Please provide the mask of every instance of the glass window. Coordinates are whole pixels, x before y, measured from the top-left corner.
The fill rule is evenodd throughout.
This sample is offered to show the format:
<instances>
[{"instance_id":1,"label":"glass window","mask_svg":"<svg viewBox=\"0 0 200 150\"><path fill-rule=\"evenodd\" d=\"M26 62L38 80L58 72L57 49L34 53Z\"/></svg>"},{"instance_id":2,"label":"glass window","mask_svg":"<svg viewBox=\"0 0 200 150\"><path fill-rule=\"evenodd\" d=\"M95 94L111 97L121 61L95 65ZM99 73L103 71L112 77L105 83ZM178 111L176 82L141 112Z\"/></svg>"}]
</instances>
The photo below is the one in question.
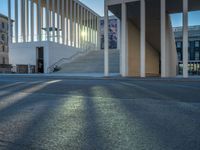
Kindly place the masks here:
<instances>
[{"instance_id":1,"label":"glass window","mask_svg":"<svg viewBox=\"0 0 200 150\"><path fill-rule=\"evenodd\" d=\"M189 40L188 44L188 47L191 47L191 42Z\"/></svg>"},{"instance_id":2,"label":"glass window","mask_svg":"<svg viewBox=\"0 0 200 150\"><path fill-rule=\"evenodd\" d=\"M200 57L199 51L196 51L195 54L195 60L199 60L199 55Z\"/></svg>"},{"instance_id":3,"label":"glass window","mask_svg":"<svg viewBox=\"0 0 200 150\"><path fill-rule=\"evenodd\" d=\"M5 50L5 46L3 44L2 49L3 53Z\"/></svg>"},{"instance_id":4,"label":"glass window","mask_svg":"<svg viewBox=\"0 0 200 150\"><path fill-rule=\"evenodd\" d=\"M181 42L177 42L177 48L181 48Z\"/></svg>"},{"instance_id":5,"label":"glass window","mask_svg":"<svg viewBox=\"0 0 200 150\"><path fill-rule=\"evenodd\" d=\"M178 60L181 61L181 52L178 52Z\"/></svg>"},{"instance_id":6,"label":"glass window","mask_svg":"<svg viewBox=\"0 0 200 150\"><path fill-rule=\"evenodd\" d=\"M3 57L3 64L5 64L5 57Z\"/></svg>"},{"instance_id":7,"label":"glass window","mask_svg":"<svg viewBox=\"0 0 200 150\"><path fill-rule=\"evenodd\" d=\"M5 26L3 22L2 23L2 28L3 30Z\"/></svg>"},{"instance_id":8,"label":"glass window","mask_svg":"<svg viewBox=\"0 0 200 150\"><path fill-rule=\"evenodd\" d=\"M5 35L3 33L1 37L2 41L6 40L5 39Z\"/></svg>"},{"instance_id":9,"label":"glass window","mask_svg":"<svg viewBox=\"0 0 200 150\"><path fill-rule=\"evenodd\" d=\"M199 46L199 41L195 41L195 47L198 48Z\"/></svg>"}]
</instances>

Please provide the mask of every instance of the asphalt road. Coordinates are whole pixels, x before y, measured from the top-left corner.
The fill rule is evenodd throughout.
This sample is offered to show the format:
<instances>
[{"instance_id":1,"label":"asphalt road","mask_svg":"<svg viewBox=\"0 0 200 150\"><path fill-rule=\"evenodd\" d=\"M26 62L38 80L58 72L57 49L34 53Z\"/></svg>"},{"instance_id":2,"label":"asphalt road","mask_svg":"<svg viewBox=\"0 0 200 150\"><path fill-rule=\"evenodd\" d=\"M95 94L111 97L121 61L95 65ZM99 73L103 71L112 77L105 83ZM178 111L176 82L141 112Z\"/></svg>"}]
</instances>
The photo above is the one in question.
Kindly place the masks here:
<instances>
[{"instance_id":1,"label":"asphalt road","mask_svg":"<svg viewBox=\"0 0 200 150\"><path fill-rule=\"evenodd\" d=\"M84 150L200 150L200 80L153 80L121 79L113 80L107 79L103 80L78 78L40 77L0 76L0 150Z\"/></svg>"}]
</instances>

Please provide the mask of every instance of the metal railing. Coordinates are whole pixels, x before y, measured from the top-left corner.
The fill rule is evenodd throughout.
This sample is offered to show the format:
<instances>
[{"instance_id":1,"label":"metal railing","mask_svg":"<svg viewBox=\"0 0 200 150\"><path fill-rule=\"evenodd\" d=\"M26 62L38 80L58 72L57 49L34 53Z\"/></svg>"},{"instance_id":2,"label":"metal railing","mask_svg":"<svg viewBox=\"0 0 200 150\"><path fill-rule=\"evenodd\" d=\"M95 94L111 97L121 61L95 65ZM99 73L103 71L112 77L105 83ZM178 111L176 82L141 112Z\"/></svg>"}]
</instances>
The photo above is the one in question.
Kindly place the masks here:
<instances>
[{"instance_id":1,"label":"metal railing","mask_svg":"<svg viewBox=\"0 0 200 150\"><path fill-rule=\"evenodd\" d=\"M194 75L200 75L200 60L189 60L188 63L188 71L189 75L193 76ZM176 74L181 75L183 74L183 61L178 61L178 71L177 69L178 73Z\"/></svg>"},{"instance_id":2,"label":"metal railing","mask_svg":"<svg viewBox=\"0 0 200 150\"><path fill-rule=\"evenodd\" d=\"M49 67L48 66L47 72L50 73L55 72L56 67L57 68L61 68L59 67L63 64L69 63L74 60L74 59L79 57L80 56L86 55L86 54L95 49L94 46L93 46L90 44L86 44L85 49L83 49L83 50L76 53L70 57L66 58L62 58Z\"/></svg>"}]
</instances>

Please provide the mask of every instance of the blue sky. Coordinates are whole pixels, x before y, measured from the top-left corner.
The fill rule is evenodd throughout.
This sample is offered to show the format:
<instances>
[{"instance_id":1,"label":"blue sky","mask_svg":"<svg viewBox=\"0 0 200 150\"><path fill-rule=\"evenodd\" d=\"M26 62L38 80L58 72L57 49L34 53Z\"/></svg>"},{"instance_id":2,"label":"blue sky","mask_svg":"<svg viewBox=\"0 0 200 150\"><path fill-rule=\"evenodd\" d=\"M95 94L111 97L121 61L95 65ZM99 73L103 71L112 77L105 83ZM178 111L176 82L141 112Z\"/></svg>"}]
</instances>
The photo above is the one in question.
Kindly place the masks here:
<instances>
[{"instance_id":1,"label":"blue sky","mask_svg":"<svg viewBox=\"0 0 200 150\"><path fill-rule=\"evenodd\" d=\"M100 15L102 16L104 12L104 0L79 0L82 2L92 9ZM195 11L197 12L190 12L189 15L189 25L200 25L200 11ZM176 14L172 16L172 22L173 26L181 26L182 22L182 15L180 14ZM0 13L2 13L6 15L7 15L7 0L0 0L1 1L0 6Z\"/></svg>"}]
</instances>

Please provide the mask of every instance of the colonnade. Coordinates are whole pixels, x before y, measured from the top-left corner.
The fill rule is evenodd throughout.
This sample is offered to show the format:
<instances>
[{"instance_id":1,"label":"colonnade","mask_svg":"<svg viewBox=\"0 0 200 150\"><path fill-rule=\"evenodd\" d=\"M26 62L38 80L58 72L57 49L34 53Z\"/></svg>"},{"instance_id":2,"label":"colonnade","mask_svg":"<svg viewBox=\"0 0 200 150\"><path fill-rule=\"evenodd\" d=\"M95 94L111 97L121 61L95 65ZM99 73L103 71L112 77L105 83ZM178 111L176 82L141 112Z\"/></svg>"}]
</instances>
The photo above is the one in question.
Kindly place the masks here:
<instances>
[{"instance_id":1,"label":"colonnade","mask_svg":"<svg viewBox=\"0 0 200 150\"><path fill-rule=\"evenodd\" d=\"M50 41L75 47L79 48L83 48L90 44L94 45L96 47L98 46L99 22L99 16L93 11L83 4L77 0L8 0L8 14L9 20L13 19L14 21L13 25L9 24L9 35L13 35L9 42L14 43L31 42L46 41Z\"/></svg>"},{"instance_id":2,"label":"colonnade","mask_svg":"<svg viewBox=\"0 0 200 150\"><path fill-rule=\"evenodd\" d=\"M127 3L133 2L140 1L140 14L140 26L140 77L145 77L146 75L145 70L146 47L145 42L146 44L146 28L145 24L146 18L145 12L146 8L146 0L119 0L117 1L112 1L113 4L121 4L121 45L120 68L120 72L122 76L128 76L128 51L127 20ZM160 15L161 21L160 19L161 35L161 67L161 77L168 77L167 68L168 61L166 58L166 53L167 55L166 48L166 0L160 0L160 11L161 9ZM183 77L186 78L188 77L188 0L183 0ZM107 0L105 0L105 4L104 9L105 7L104 18L105 25L104 28L104 38L105 40L104 45L105 49L104 56L104 72L105 76L109 76L109 56L108 49L109 51L108 42L108 10L109 5Z\"/></svg>"}]
</instances>

